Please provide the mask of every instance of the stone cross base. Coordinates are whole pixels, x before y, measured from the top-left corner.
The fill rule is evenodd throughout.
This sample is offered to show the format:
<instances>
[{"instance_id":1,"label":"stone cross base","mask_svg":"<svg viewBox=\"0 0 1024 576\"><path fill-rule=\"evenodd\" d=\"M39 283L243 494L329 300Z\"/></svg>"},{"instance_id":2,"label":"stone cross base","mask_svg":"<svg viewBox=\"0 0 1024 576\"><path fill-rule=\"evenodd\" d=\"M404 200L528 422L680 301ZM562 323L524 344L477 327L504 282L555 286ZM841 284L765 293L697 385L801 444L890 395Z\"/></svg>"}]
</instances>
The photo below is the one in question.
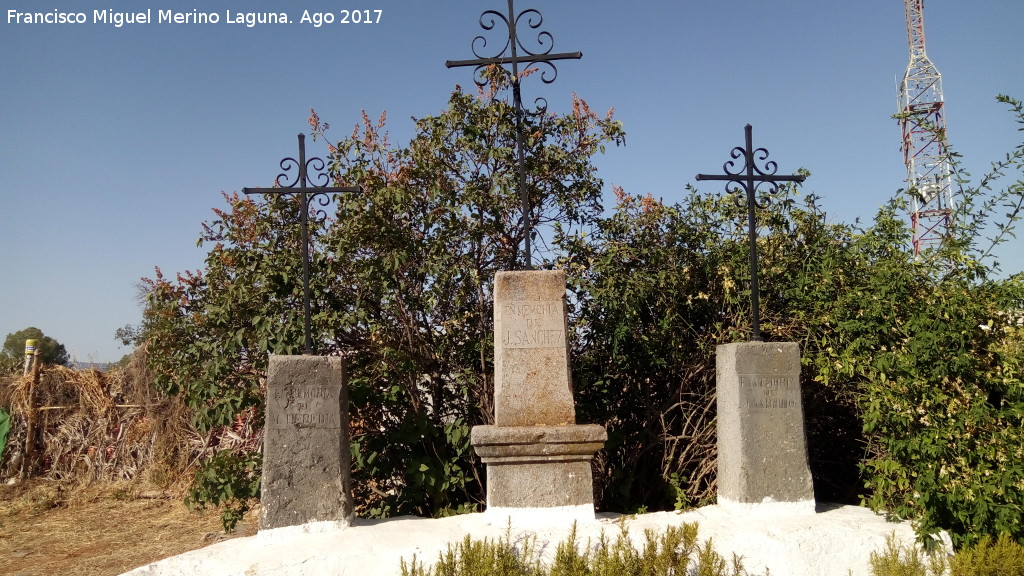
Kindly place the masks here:
<instances>
[{"instance_id":1,"label":"stone cross base","mask_svg":"<svg viewBox=\"0 0 1024 576\"><path fill-rule=\"evenodd\" d=\"M608 437L605 429L598 425L566 425L562 426L475 426L471 432L471 442L476 452L487 467L487 510L489 514L513 514L534 509L559 509L578 519L594 519L591 461L595 453L603 447Z\"/></svg>"},{"instance_id":2,"label":"stone cross base","mask_svg":"<svg viewBox=\"0 0 1024 576\"><path fill-rule=\"evenodd\" d=\"M790 513L814 513L815 507L812 479L808 464L800 387L800 346L793 342L748 342L717 346L718 504L744 512L768 512L785 510Z\"/></svg>"},{"instance_id":3,"label":"stone cross base","mask_svg":"<svg viewBox=\"0 0 1024 576\"><path fill-rule=\"evenodd\" d=\"M347 527L352 523L354 511L351 489L351 460L348 435L348 405L344 366L341 358L313 356L272 356L269 361L261 491L260 532L268 531L276 533L283 529L310 532Z\"/></svg>"},{"instance_id":4,"label":"stone cross base","mask_svg":"<svg viewBox=\"0 0 1024 576\"><path fill-rule=\"evenodd\" d=\"M591 460L607 439L607 432L600 425L576 425L568 352L569 337L565 299L566 283L563 270L498 271L494 284L495 426L475 426L471 432L471 443L487 469L487 514L519 517L532 516L539 520L594 520Z\"/></svg>"}]
</instances>

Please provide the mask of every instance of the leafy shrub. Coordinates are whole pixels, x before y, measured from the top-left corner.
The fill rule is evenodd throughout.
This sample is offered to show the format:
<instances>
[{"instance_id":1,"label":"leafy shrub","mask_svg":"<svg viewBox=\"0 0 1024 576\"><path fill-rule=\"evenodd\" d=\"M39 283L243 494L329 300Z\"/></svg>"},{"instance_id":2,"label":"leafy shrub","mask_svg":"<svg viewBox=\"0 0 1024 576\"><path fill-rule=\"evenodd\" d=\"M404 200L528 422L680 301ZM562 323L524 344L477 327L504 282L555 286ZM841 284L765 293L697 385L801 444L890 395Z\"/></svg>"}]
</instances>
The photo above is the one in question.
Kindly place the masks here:
<instances>
[{"instance_id":1,"label":"leafy shrub","mask_svg":"<svg viewBox=\"0 0 1024 576\"><path fill-rule=\"evenodd\" d=\"M1024 503L1024 390L1020 319L1024 306L1024 274L998 280L995 266L987 262L982 230L989 224L999 232L990 243L1006 239L1024 204L1024 184L1019 181L988 196L985 192L1006 169L1024 169L1024 144L995 166L976 188L963 187L958 233L937 251L918 261L886 255L869 268L859 289L840 298L828 352L817 359L820 379L842 378L858 382L864 429L869 435L869 453L863 464L867 490L865 503L898 517L916 519L922 536L948 529L957 547L974 543L984 536L1008 532L1014 539L1024 538L1024 528L1020 521ZM901 235L893 205L884 210L858 246L860 253L883 255ZM1003 222L984 222L998 205L1008 210ZM1019 103L1005 98L1023 124L1024 111Z\"/></svg>"},{"instance_id":2,"label":"leafy shrub","mask_svg":"<svg viewBox=\"0 0 1024 576\"><path fill-rule=\"evenodd\" d=\"M261 454L257 453L240 454L229 450L221 450L197 470L195 479L185 498L185 503L191 507L201 509L209 505L222 508L221 518L226 532L231 532L259 496Z\"/></svg>"}]
</instances>

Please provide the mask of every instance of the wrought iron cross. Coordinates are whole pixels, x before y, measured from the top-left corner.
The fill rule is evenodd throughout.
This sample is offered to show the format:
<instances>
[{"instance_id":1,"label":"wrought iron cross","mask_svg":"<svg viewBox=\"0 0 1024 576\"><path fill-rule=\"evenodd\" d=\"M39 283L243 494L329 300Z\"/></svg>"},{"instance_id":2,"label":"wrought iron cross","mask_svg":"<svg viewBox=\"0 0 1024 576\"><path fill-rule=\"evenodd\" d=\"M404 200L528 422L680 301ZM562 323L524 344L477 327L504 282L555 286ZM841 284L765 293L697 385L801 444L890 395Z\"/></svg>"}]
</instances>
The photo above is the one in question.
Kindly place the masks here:
<instances>
[{"instance_id":1,"label":"wrought iron cross","mask_svg":"<svg viewBox=\"0 0 1024 576\"><path fill-rule=\"evenodd\" d=\"M758 263L756 245L757 236L755 218L755 207L759 207L756 198L756 192L759 185L765 182L769 183L769 194L775 194L778 190L778 182L804 182L805 175L776 175L777 165L773 160L765 162L763 169L757 166L755 159L762 162L767 160L768 153L765 148L752 149L752 127L748 123L745 127L745 148L735 147L731 153L731 160L722 165L725 174L719 175L697 174L696 180L712 180L727 181L726 188L727 193L736 194L735 201L742 206L743 199L741 195L745 190L747 211L749 246L749 260L751 273L752 341L764 341L760 331L759 309ZM734 171L737 159L743 157L745 164ZM743 188L729 189L729 183L737 184Z\"/></svg>"},{"instance_id":2,"label":"wrought iron cross","mask_svg":"<svg viewBox=\"0 0 1024 576\"><path fill-rule=\"evenodd\" d=\"M308 222L311 203L315 198L321 207L328 206L330 194L338 193L361 192L361 187L332 187L326 186L330 179L325 169L326 165L323 159L314 157L307 160L305 155L304 134L298 134L299 160L289 157L281 159L280 166L283 172L278 175L275 181L277 187L269 188L243 188L244 194L262 194L283 196L297 194L302 198L301 223L302 241L304 337L304 355L312 355L312 343L310 327L309 246ZM309 168L313 168L314 178L321 183L308 186ZM298 169L295 179L288 183L289 173L294 168ZM316 210L316 216L322 218L326 216L322 210Z\"/></svg>"},{"instance_id":3,"label":"wrought iron cross","mask_svg":"<svg viewBox=\"0 0 1024 576\"><path fill-rule=\"evenodd\" d=\"M524 253L524 269L532 269L531 247L532 223L532 211L526 184L524 148L524 110L521 99L519 65L523 63L527 66L543 64L547 67L540 75L545 84L551 84L557 77L557 69L553 62L559 60L582 58L582 52L562 53L551 53L553 46L553 37L548 31L538 31L536 41L539 48L532 50L523 44L517 32L522 19L530 29L536 30L542 25L543 17L537 9L528 9L516 14L512 0L507 0L507 15L494 10L485 10L480 17L480 27L487 31L494 29L500 20L507 26L508 36L502 40L503 46L494 56L484 57L479 51L487 48L487 39L482 35L476 36L471 43L475 59L467 60L445 61L448 68L471 66L475 67L475 83L482 88L488 81L481 74L487 66L510 64L514 105L516 112L516 142L518 161L518 173L523 219ZM538 107L537 114L546 111L546 101L541 97L535 100Z\"/></svg>"}]
</instances>

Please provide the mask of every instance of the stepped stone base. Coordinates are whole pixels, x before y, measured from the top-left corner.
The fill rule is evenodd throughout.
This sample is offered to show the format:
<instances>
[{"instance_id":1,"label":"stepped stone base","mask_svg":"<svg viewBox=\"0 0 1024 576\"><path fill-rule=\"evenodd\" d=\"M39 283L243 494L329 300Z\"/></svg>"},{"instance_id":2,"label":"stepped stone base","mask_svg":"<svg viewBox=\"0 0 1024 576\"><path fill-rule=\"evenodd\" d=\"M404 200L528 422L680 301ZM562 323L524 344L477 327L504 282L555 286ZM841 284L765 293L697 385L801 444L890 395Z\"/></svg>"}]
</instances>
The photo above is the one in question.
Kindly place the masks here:
<instances>
[{"instance_id":1,"label":"stepped stone base","mask_svg":"<svg viewBox=\"0 0 1024 576\"><path fill-rule=\"evenodd\" d=\"M470 442L487 467L487 507L506 514L512 509L552 508L571 507L588 507L593 519L593 487L591 461L596 451L601 449L607 440L607 432L600 425L568 425L564 426L477 426L472 429Z\"/></svg>"},{"instance_id":2,"label":"stepped stone base","mask_svg":"<svg viewBox=\"0 0 1024 576\"><path fill-rule=\"evenodd\" d=\"M471 443L487 469L487 509L489 515L520 519L530 516L556 521L594 519L591 461L607 440L607 432L599 425L576 425L568 356L568 332L565 296L565 273L561 270L498 271L494 281L495 369L495 426L475 426L471 433Z\"/></svg>"}]
</instances>

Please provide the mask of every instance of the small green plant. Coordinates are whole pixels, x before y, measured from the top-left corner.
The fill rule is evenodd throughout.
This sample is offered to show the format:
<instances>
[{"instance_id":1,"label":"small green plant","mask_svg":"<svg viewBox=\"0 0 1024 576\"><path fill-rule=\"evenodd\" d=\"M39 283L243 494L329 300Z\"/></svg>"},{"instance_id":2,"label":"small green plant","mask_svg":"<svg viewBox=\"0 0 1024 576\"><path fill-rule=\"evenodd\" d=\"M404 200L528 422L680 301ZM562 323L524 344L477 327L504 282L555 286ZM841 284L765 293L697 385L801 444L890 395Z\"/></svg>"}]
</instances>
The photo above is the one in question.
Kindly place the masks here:
<instances>
[{"instance_id":1,"label":"small green plant","mask_svg":"<svg viewBox=\"0 0 1024 576\"><path fill-rule=\"evenodd\" d=\"M1003 533L994 542L990 536L984 536L976 545L961 550L951 561L951 576L995 576L1024 574L1024 546L1014 540L1007 534Z\"/></svg>"},{"instance_id":2,"label":"small green plant","mask_svg":"<svg viewBox=\"0 0 1024 576\"><path fill-rule=\"evenodd\" d=\"M544 574L536 557L535 540L531 537L524 538L518 545L513 544L510 527L504 536L494 541L486 538L482 540L474 540L468 535L459 543L454 546L449 546L446 552L442 553L433 567L427 567L414 556L408 565L403 557L400 564L402 576L537 576Z\"/></svg>"},{"instance_id":3,"label":"small green plant","mask_svg":"<svg viewBox=\"0 0 1024 576\"><path fill-rule=\"evenodd\" d=\"M668 482L675 495L674 510L678 511L693 507L693 504L684 487L688 481L686 477L674 472L668 476Z\"/></svg>"},{"instance_id":4,"label":"small green plant","mask_svg":"<svg viewBox=\"0 0 1024 576\"><path fill-rule=\"evenodd\" d=\"M1003 533L995 541L989 536L983 536L977 543L963 548L950 558L942 549L925 552L916 547L907 547L897 543L894 538L890 538L885 549L879 553L872 553L870 561L873 576L1015 576L1024 574L1024 545L1012 539L1007 533Z\"/></svg>"},{"instance_id":5,"label":"small green plant","mask_svg":"<svg viewBox=\"0 0 1024 576\"><path fill-rule=\"evenodd\" d=\"M916 547L905 547L896 540L895 536L891 535L887 540L886 548L880 553L872 552L870 559L870 564L873 576L945 576L948 566L947 558L943 551L937 550L930 553L923 552Z\"/></svg>"},{"instance_id":6,"label":"small green plant","mask_svg":"<svg viewBox=\"0 0 1024 576\"><path fill-rule=\"evenodd\" d=\"M575 524L565 541L559 543L549 566L542 563L538 554L535 537L525 537L519 545L513 544L510 531L496 541L489 540L475 541L468 536L462 541L441 554L433 567L427 567L414 556L410 562L401 559L401 576L662 576L692 574L699 576L748 576L740 558L734 554L730 563L715 551L710 540L699 546L696 523L667 527L663 533L645 529L642 546L638 549L630 538L626 524L622 523L617 537L613 540L602 533L596 544L581 545Z\"/></svg>"},{"instance_id":7,"label":"small green plant","mask_svg":"<svg viewBox=\"0 0 1024 576\"><path fill-rule=\"evenodd\" d=\"M224 450L219 452L196 472L196 477L185 499L185 504L194 509L203 509L208 505L222 508L221 517L225 532L231 532L251 507L253 501L259 498L261 459L259 454L238 454L228 450Z\"/></svg>"}]
</instances>

